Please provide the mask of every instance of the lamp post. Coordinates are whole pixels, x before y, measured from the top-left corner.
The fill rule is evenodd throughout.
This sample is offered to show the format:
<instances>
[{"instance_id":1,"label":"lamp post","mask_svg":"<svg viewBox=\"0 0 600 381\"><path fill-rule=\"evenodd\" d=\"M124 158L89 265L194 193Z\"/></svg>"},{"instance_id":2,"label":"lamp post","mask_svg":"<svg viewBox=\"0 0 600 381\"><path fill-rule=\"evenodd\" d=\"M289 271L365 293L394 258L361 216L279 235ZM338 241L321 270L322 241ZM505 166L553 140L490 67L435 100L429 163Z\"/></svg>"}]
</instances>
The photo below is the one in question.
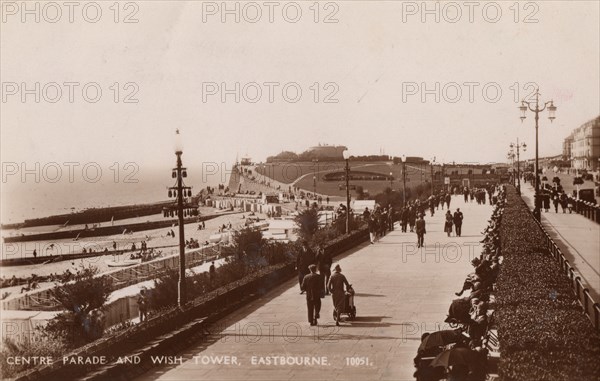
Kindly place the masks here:
<instances>
[{"instance_id":1,"label":"lamp post","mask_svg":"<svg viewBox=\"0 0 600 381\"><path fill-rule=\"evenodd\" d=\"M313 159L313 163L315 163L315 165L313 169L313 194L316 200L317 197L316 192L316 175L318 164L318 158L314 158L316 159Z\"/></svg>"},{"instance_id":2,"label":"lamp post","mask_svg":"<svg viewBox=\"0 0 600 381\"><path fill-rule=\"evenodd\" d=\"M192 197L191 187L185 186L182 179L187 176L187 169L183 167L181 157L183 153L181 146L180 135L179 130L176 130L175 154L177 158L176 163L176 168L172 168L172 178L176 178L176 182L173 187L169 187L167 196L176 198L176 204L163 208L164 217L176 215L178 218L179 244L179 269L178 292L178 306L182 307L186 301L185 272L185 248L184 225L184 216L188 215L190 216L198 214L197 209L192 205L188 205L184 200L185 197Z\"/></svg>"},{"instance_id":3,"label":"lamp post","mask_svg":"<svg viewBox=\"0 0 600 381\"><path fill-rule=\"evenodd\" d=\"M513 185L516 183L514 169L514 164L516 155L512 149L507 153L507 159L509 160L509 164L511 167L511 177Z\"/></svg>"},{"instance_id":4,"label":"lamp post","mask_svg":"<svg viewBox=\"0 0 600 381\"><path fill-rule=\"evenodd\" d=\"M431 195L435 194L434 193L434 177L433 166L435 162L436 158L434 156L433 158L430 162L430 166L431 182Z\"/></svg>"},{"instance_id":5,"label":"lamp post","mask_svg":"<svg viewBox=\"0 0 600 381\"><path fill-rule=\"evenodd\" d=\"M535 113L535 185L534 206L535 204L534 213L534 217L539 221L541 217L539 190L540 186L539 171L539 141L538 137L539 119L539 113L544 111L547 107L549 115L548 118L552 123L555 118L555 114L557 107L554 105L552 100L545 102L541 109L539 106L539 95L540 97L539 89L536 89L535 96L535 102L528 102L523 99L521 105L519 108L521 114L520 118L522 122L526 119L526 114L528 110Z\"/></svg>"},{"instance_id":6,"label":"lamp post","mask_svg":"<svg viewBox=\"0 0 600 381\"><path fill-rule=\"evenodd\" d=\"M521 195L520 194L520 149L521 149L526 152L526 147L528 146L524 143L519 143L519 139L517 137L517 142L516 144L512 143L510 145L511 151L515 148L516 148L517 168L517 194Z\"/></svg>"},{"instance_id":7,"label":"lamp post","mask_svg":"<svg viewBox=\"0 0 600 381\"><path fill-rule=\"evenodd\" d=\"M406 156L404 155L403 154L401 159L402 161L402 169L403 187L403 207L407 206L406 205Z\"/></svg>"},{"instance_id":8,"label":"lamp post","mask_svg":"<svg viewBox=\"0 0 600 381\"><path fill-rule=\"evenodd\" d=\"M348 234L350 230L350 193L349 182L350 170L349 161L350 155L347 149L343 151L343 157L345 161L345 169L346 191L346 195L347 199L346 208L347 206L346 215L346 234Z\"/></svg>"},{"instance_id":9,"label":"lamp post","mask_svg":"<svg viewBox=\"0 0 600 381\"><path fill-rule=\"evenodd\" d=\"M390 175L389 173L390 179L390 191L393 191L393 172L390 171Z\"/></svg>"}]
</instances>

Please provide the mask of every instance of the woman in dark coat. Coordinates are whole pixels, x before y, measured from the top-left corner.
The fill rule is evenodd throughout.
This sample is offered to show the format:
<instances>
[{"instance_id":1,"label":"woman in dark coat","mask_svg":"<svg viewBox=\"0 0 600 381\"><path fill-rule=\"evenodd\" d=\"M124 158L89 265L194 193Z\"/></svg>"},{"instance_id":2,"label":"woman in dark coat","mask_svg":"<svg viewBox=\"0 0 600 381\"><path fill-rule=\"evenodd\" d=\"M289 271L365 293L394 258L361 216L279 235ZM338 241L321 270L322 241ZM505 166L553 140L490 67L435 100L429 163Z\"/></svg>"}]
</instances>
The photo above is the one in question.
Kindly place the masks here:
<instances>
[{"instance_id":1,"label":"woman in dark coat","mask_svg":"<svg viewBox=\"0 0 600 381\"><path fill-rule=\"evenodd\" d=\"M548 212L550 208L550 195L547 193L543 193L545 194L542 194L543 207L545 210L545 212Z\"/></svg>"},{"instance_id":2,"label":"woman in dark coat","mask_svg":"<svg viewBox=\"0 0 600 381\"><path fill-rule=\"evenodd\" d=\"M566 194L566 193L562 192L560 196L560 200L561 206L563 213L566 213L566 209L568 205L568 198Z\"/></svg>"},{"instance_id":3,"label":"woman in dark coat","mask_svg":"<svg viewBox=\"0 0 600 381\"><path fill-rule=\"evenodd\" d=\"M449 209L445 216L445 224L444 231L447 233L448 237L450 236L452 232L453 222L453 216Z\"/></svg>"},{"instance_id":4,"label":"woman in dark coat","mask_svg":"<svg viewBox=\"0 0 600 381\"><path fill-rule=\"evenodd\" d=\"M334 269L334 271L330 278L328 283L327 288L332 294L332 299L334 307L334 311L336 323L336 326L339 326L340 314L345 309L346 289L350 287L350 285L347 280L345 276L341 272L341 268L339 264L337 264Z\"/></svg>"},{"instance_id":5,"label":"woman in dark coat","mask_svg":"<svg viewBox=\"0 0 600 381\"><path fill-rule=\"evenodd\" d=\"M413 232L416 221L416 212L415 207L410 206L408 213L409 224L410 228L410 232Z\"/></svg>"}]
</instances>

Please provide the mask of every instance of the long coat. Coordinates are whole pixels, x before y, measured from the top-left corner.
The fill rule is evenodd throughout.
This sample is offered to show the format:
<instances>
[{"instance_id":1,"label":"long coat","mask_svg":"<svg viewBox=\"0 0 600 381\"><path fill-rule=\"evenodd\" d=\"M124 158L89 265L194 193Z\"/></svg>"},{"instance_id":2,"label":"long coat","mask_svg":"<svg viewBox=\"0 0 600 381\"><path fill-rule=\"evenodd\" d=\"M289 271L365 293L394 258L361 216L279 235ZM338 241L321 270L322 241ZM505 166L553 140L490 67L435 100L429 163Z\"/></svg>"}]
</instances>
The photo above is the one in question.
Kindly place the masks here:
<instances>
[{"instance_id":1,"label":"long coat","mask_svg":"<svg viewBox=\"0 0 600 381\"><path fill-rule=\"evenodd\" d=\"M344 284L346 289L350 286L346 278L342 273L336 271L330 276L329 282L327 286L330 291L332 295L332 299L335 309L339 312L343 312L345 309L345 291Z\"/></svg>"},{"instance_id":2,"label":"long coat","mask_svg":"<svg viewBox=\"0 0 600 381\"><path fill-rule=\"evenodd\" d=\"M307 300L311 300L314 301L320 299L322 294L324 293L323 286L324 283L321 275L316 273L310 273L304 277L302 283L302 290L306 291L306 296Z\"/></svg>"}]
</instances>

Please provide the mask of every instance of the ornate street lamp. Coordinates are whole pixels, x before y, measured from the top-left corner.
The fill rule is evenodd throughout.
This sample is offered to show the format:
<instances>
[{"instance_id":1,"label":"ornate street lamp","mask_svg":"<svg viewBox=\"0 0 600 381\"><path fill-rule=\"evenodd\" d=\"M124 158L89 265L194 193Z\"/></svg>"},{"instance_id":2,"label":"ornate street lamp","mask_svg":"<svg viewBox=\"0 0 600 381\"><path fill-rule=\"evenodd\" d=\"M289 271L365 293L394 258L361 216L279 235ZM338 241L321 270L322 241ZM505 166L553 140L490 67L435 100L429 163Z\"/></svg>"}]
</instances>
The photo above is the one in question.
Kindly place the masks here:
<instances>
[{"instance_id":1,"label":"ornate street lamp","mask_svg":"<svg viewBox=\"0 0 600 381\"><path fill-rule=\"evenodd\" d=\"M436 159L435 155L430 162L431 181L431 195L435 194L434 193L434 176L433 167Z\"/></svg>"},{"instance_id":2,"label":"ornate street lamp","mask_svg":"<svg viewBox=\"0 0 600 381\"><path fill-rule=\"evenodd\" d=\"M314 169L313 170L313 194L316 200L317 197L316 190L316 182L317 178L316 176L318 164L318 158L316 158L312 160L315 165Z\"/></svg>"},{"instance_id":3,"label":"ornate street lamp","mask_svg":"<svg viewBox=\"0 0 600 381\"><path fill-rule=\"evenodd\" d=\"M345 168L346 190L346 195L347 199L346 208L347 206L346 215L346 234L348 234L350 230L350 191L349 182L350 170L349 161L350 155L347 149L343 151L343 157L345 161Z\"/></svg>"},{"instance_id":4,"label":"ornate street lamp","mask_svg":"<svg viewBox=\"0 0 600 381\"><path fill-rule=\"evenodd\" d=\"M404 155L403 154L401 158L402 162L402 168L403 188L403 207L405 207L406 203L406 156Z\"/></svg>"},{"instance_id":5,"label":"ornate street lamp","mask_svg":"<svg viewBox=\"0 0 600 381\"><path fill-rule=\"evenodd\" d=\"M183 153L180 134L177 128L175 139L175 153L177 158L176 167L172 169L172 178L176 179L175 185L168 188L168 197L177 199L173 205L163 208L163 213L164 217L173 217L174 215L178 217L179 237L179 269L178 292L178 306L182 307L186 301L185 276L185 248L184 225L184 216L194 216L198 215L197 206L188 203L183 199L192 197L191 187L185 186L183 182L183 178L187 177L187 169L183 167L181 157Z\"/></svg>"},{"instance_id":6,"label":"ornate street lamp","mask_svg":"<svg viewBox=\"0 0 600 381\"><path fill-rule=\"evenodd\" d=\"M544 103L542 107L539 106L539 95L540 97L539 89L536 89L535 96L535 102L528 102L523 99L521 105L519 108L521 114L520 118L522 122L526 119L526 114L528 110L535 114L535 128L536 132L535 147L535 192L534 201L535 207L533 212L536 219L539 221L541 217L539 190L540 186L539 171L539 141L538 137L539 117L539 113L543 111L547 108L549 113L548 119L552 122L555 118L555 113L557 109L552 100Z\"/></svg>"},{"instance_id":7,"label":"ornate street lamp","mask_svg":"<svg viewBox=\"0 0 600 381\"><path fill-rule=\"evenodd\" d=\"M524 150L525 152L527 147L526 143L519 143L519 139L517 137L517 143L511 143L510 145L511 151L516 148L517 168L517 194L521 195L520 194L520 149Z\"/></svg>"}]
</instances>

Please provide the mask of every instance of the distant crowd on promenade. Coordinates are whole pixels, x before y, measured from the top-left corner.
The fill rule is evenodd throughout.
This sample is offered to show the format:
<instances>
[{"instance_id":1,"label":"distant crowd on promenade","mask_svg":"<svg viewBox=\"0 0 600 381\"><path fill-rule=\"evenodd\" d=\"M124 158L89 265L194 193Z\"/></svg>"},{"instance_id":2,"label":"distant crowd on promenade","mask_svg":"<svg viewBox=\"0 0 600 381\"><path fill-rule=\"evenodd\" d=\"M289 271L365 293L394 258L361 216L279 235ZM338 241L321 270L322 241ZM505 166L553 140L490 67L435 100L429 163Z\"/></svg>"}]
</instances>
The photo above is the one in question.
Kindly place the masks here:
<instances>
[{"instance_id":1,"label":"distant crowd on promenade","mask_svg":"<svg viewBox=\"0 0 600 381\"><path fill-rule=\"evenodd\" d=\"M408 201L405 206L396 211L392 205L384 206L376 204L373 210L365 209L362 214L362 219L368 223L371 243L374 244L388 232L393 230L395 222L398 222L402 232L415 232L417 236L417 247L424 246L424 234L426 234L426 228L425 217L429 214L432 218L437 210L444 210L445 205L447 210L445 217L444 230L450 237L454 228L456 236L460 237L462 233L463 214L458 207L453 214L450 209L453 194L443 189L437 193L430 195L427 199L421 200L420 199ZM496 186L488 184L485 188L473 188L463 187L462 192L464 203L475 202L481 205L486 204L486 200L491 205L497 203L497 197L495 193ZM458 188L454 188L453 193L459 194Z\"/></svg>"}]
</instances>

